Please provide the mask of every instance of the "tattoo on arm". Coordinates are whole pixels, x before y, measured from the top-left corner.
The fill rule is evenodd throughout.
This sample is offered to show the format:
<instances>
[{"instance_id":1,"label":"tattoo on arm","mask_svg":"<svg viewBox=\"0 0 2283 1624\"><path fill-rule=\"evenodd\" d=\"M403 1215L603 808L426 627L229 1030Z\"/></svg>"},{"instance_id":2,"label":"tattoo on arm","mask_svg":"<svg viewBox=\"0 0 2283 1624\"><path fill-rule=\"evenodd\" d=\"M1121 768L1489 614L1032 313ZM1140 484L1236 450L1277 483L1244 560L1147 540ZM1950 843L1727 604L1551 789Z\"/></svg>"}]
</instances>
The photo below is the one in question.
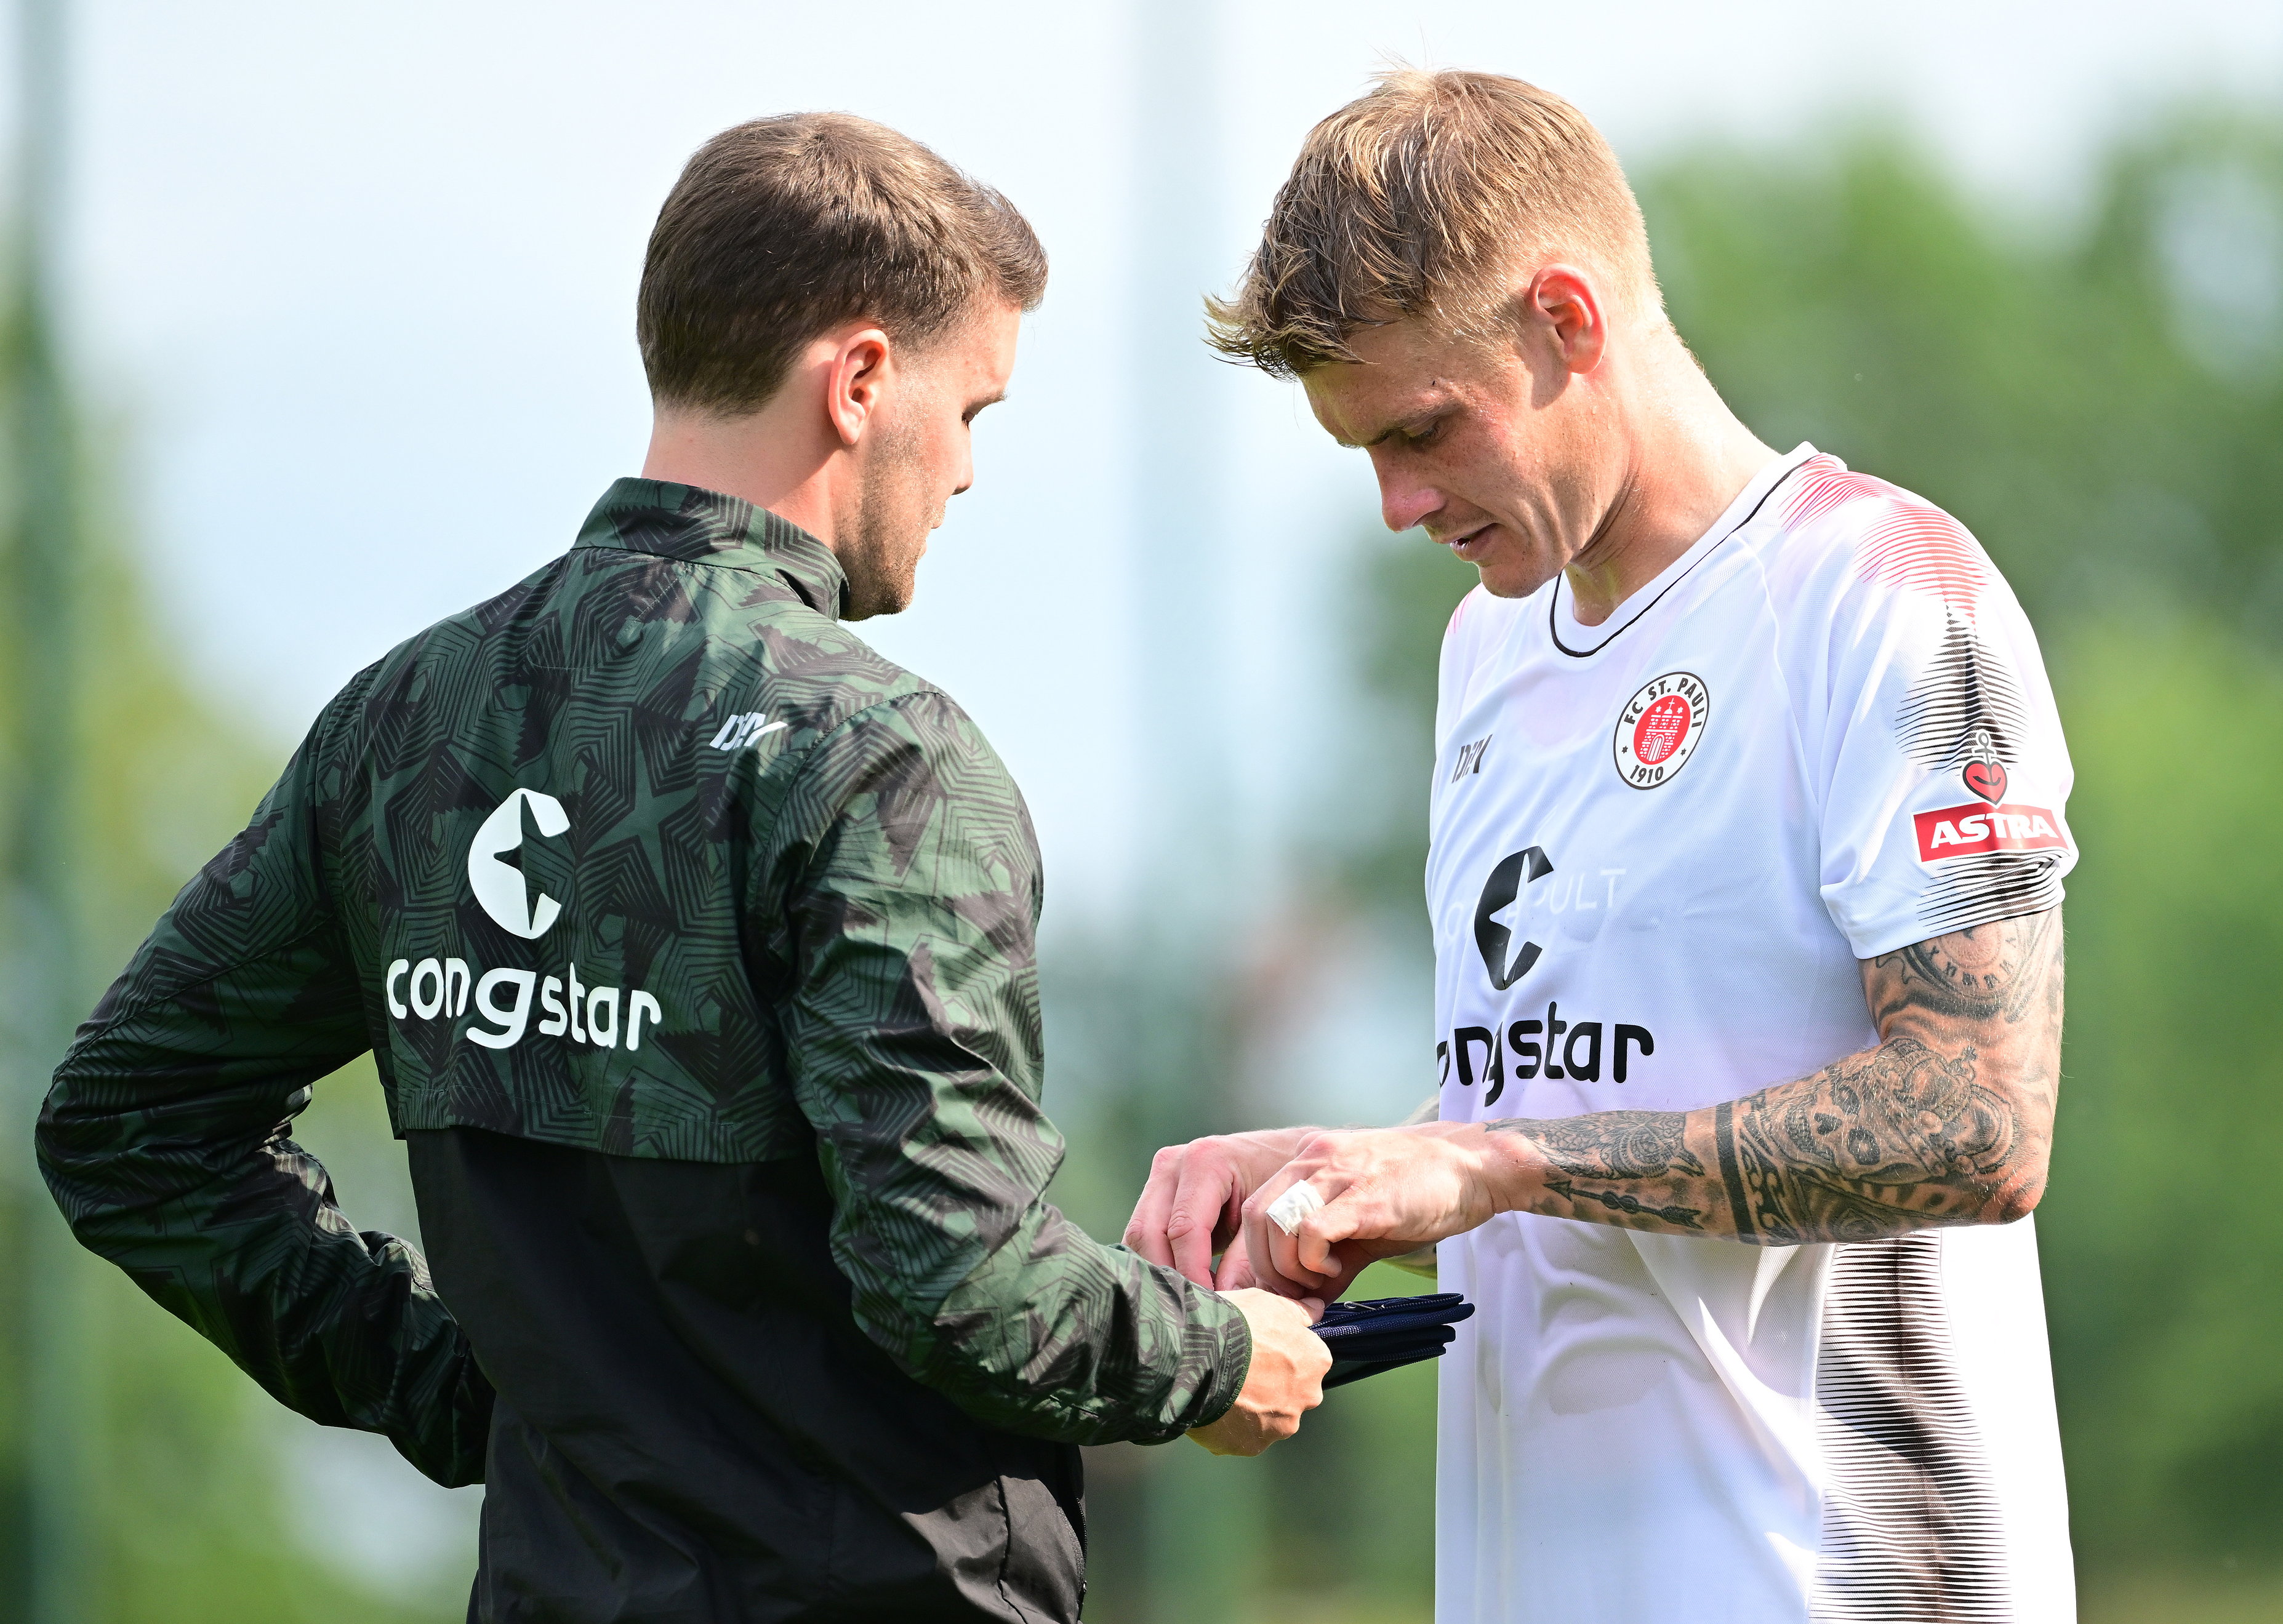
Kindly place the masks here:
<instances>
[{"instance_id":1,"label":"tattoo on arm","mask_svg":"<svg viewBox=\"0 0 2283 1624\"><path fill-rule=\"evenodd\" d=\"M1624 1179L1655 1177L1677 1168L1700 1176L1703 1169L1685 1145L1684 1115L1677 1113L1616 1111L1545 1123L1535 1137L1562 1171L1579 1177Z\"/></svg>"},{"instance_id":2,"label":"tattoo on arm","mask_svg":"<svg viewBox=\"0 0 2283 1624\"><path fill-rule=\"evenodd\" d=\"M1860 1240L1941 1224L2000 1221L2030 1210L2042 1188L2057 1076L2062 987L2061 915L2056 910L1952 934L1866 962L1866 994L1885 1041L1807 1077L1695 1112L1610 1112L1566 1119L1498 1121L1485 1128L1527 1137L1549 1164L1538 1211L1649 1231L1720 1235L1764 1245Z\"/></svg>"},{"instance_id":3,"label":"tattoo on arm","mask_svg":"<svg viewBox=\"0 0 2283 1624\"><path fill-rule=\"evenodd\" d=\"M1736 1150L1734 1121L1734 1104L1723 1101L1715 1107L1716 1154L1722 1175L1723 1188L1737 1239L1749 1243L1757 1241L1758 1238Z\"/></svg>"},{"instance_id":4,"label":"tattoo on arm","mask_svg":"<svg viewBox=\"0 0 2283 1624\"><path fill-rule=\"evenodd\" d=\"M1592 1201L1617 1215L1652 1217L1680 1228L1701 1232L1703 1208L1675 1201L1657 1203L1625 1190L1593 1187L1607 1181L1651 1181L1675 1171L1701 1177L1703 1169L1685 1144L1685 1117L1676 1113L1619 1111L1543 1123L1532 1136L1564 1177L1547 1183L1568 1202Z\"/></svg>"},{"instance_id":5,"label":"tattoo on arm","mask_svg":"<svg viewBox=\"0 0 2283 1624\"><path fill-rule=\"evenodd\" d=\"M2018 1024L2042 1012L2048 1000L2057 1024L2061 988L2060 912L2053 910L1922 942L1869 961L1866 979L1874 1018L1883 1032L1893 1016L1913 1011L1973 1022Z\"/></svg>"}]
</instances>

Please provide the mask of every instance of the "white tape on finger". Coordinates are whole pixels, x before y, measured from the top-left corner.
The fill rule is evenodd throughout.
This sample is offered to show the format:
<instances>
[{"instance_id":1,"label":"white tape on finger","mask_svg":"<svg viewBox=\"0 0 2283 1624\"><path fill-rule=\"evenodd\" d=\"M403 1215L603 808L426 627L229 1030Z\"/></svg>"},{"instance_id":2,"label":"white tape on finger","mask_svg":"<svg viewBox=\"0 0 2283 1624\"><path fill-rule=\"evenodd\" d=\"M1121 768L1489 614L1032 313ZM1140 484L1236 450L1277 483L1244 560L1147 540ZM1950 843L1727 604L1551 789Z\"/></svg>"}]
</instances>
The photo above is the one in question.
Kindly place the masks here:
<instances>
[{"instance_id":1,"label":"white tape on finger","mask_svg":"<svg viewBox=\"0 0 2283 1624\"><path fill-rule=\"evenodd\" d=\"M1302 1222L1309 1216L1323 1208L1326 1204L1322 1197L1312 1184L1302 1182L1290 1187L1268 1208L1266 1216L1289 1236L1295 1235Z\"/></svg>"}]
</instances>

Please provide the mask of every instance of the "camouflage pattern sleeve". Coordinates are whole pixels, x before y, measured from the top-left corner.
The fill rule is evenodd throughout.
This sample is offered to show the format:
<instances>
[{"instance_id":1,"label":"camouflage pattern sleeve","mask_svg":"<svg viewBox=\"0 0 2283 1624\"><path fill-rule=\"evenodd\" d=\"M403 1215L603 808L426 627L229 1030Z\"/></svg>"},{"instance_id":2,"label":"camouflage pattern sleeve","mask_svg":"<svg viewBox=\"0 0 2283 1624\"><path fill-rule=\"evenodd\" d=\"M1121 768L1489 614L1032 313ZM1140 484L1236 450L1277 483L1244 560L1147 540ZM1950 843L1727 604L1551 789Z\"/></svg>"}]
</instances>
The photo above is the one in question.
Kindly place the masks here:
<instances>
[{"instance_id":1,"label":"camouflage pattern sleeve","mask_svg":"<svg viewBox=\"0 0 2283 1624\"><path fill-rule=\"evenodd\" d=\"M1040 1107L1041 1032L1033 942L1040 889L1034 834L1015 784L968 718L943 695L925 692L870 706L814 746L769 831L755 878L778 893L754 914L782 922L765 958L783 1019L788 1068L834 1197L833 1256L853 1284L857 1321L903 1368L988 1424L1067 1442L1163 1441L1218 1418L1236 1400L1250 1360L1250 1334L1234 1306L1125 1250L1095 1242L1043 1199L1064 1146Z\"/></svg>"},{"instance_id":2,"label":"camouflage pattern sleeve","mask_svg":"<svg viewBox=\"0 0 2283 1624\"><path fill-rule=\"evenodd\" d=\"M415 1249L390 1235L358 1232L339 1210L324 1169L288 1136L313 1083L369 1048L355 970L341 943L316 851L323 720L243 831L186 886L77 1036L56 1075L35 1131L40 1165L51 1190L82 1244L120 1265L154 1299L215 1344L282 1403L318 1422L382 1433L425 1474L447 1486L481 1480L492 1394Z\"/></svg>"}]
</instances>

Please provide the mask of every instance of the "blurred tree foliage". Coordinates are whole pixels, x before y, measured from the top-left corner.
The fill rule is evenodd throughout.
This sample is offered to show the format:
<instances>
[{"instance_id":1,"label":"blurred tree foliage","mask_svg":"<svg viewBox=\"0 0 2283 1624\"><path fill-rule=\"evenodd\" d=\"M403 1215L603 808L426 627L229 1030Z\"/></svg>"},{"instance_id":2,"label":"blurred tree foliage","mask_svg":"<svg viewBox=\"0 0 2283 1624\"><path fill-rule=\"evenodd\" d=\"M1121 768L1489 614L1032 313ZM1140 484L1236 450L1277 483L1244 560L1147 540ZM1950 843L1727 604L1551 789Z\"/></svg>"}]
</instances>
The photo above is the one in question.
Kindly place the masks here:
<instances>
[{"instance_id":1,"label":"blurred tree foliage","mask_svg":"<svg viewBox=\"0 0 2283 1624\"><path fill-rule=\"evenodd\" d=\"M2191 113L2114 149L2076 222L2003 211L1969 195L1905 139L1874 129L1783 153L1709 151L1653 167L1639 179L1672 319L1739 416L1779 449L1804 439L1949 508L1983 540L2040 627L2078 771L2071 813L2085 856L2069 889L2070 1012L2054 1177L2038 1219L2088 1618L2120 1573L2254 1569L2283 1562L2283 1220L2270 1163L2283 1148L2283 1056L2263 1019L2283 969L2283 126L2244 114ZM1360 596L1364 671L1423 783L1439 633L1474 571L1410 537L1371 549ZM1424 825L1418 798L1384 810L1348 868L1359 897L1425 944L1418 896Z\"/></svg>"},{"instance_id":2,"label":"blurred tree foliage","mask_svg":"<svg viewBox=\"0 0 2283 1624\"><path fill-rule=\"evenodd\" d=\"M155 1306L113 1268L82 1255L74 1342L82 1365L86 1447L77 1465L88 1520L86 1563L95 1605L87 1624L402 1624L457 1614L377 1593L311 1548L309 1519L281 1468L284 1448L312 1426L280 1410L214 1348ZM73 878L83 933L82 1003L90 1007L184 879L237 831L282 761L282 751L253 740L186 685L148 609L142 566L102 499L115 487L106 468L85 475L92 522L82 560L79 695L82 778L74 799L80 831ZM9 1513L0 1529L0 1563L13 1597L23 1561L21 1370L27 1338L51 1333L44 1305L28 1301L19 1269L29 1225L61 1224L30 1165L29 1107L55 1055L27 1053L19 1040L9 1053L11 1117L0 1138L10 1164L0 1184L0 1347L11 1373L0 1381L0 1467ZM351 1112L329 1134L342 1144L388 1146L386 1125ZM444 1577L464 1599L465 1570ZM11 952L39 952L40 944L18 942Z\"/></svg>"}]
</instances>

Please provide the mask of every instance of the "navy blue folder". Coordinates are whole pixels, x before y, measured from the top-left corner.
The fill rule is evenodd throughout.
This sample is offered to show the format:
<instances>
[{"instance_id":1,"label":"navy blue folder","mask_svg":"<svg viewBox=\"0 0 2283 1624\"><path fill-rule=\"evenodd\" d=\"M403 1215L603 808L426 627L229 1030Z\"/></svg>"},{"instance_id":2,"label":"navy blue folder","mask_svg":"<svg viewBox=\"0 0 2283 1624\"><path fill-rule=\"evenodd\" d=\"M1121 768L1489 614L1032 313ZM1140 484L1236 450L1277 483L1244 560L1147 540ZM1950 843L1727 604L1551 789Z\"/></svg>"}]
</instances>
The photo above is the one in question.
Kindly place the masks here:
<instances>
[{"instance_id":1,"label":"navy blue folder","mask_svg":"<svg viewBox=\"0 0 2283 1624\"><path fill-rule=\"evenodd\" d=\"M1326 1341L1335 1360L1322 1384L1328 1389L1418 1362L1440 1356L1455 1338L1455 1325L1474 1314L1475 1307L1455 1293L1332 1303L1314 1328Z\"/></svg>"}]
</instances>

